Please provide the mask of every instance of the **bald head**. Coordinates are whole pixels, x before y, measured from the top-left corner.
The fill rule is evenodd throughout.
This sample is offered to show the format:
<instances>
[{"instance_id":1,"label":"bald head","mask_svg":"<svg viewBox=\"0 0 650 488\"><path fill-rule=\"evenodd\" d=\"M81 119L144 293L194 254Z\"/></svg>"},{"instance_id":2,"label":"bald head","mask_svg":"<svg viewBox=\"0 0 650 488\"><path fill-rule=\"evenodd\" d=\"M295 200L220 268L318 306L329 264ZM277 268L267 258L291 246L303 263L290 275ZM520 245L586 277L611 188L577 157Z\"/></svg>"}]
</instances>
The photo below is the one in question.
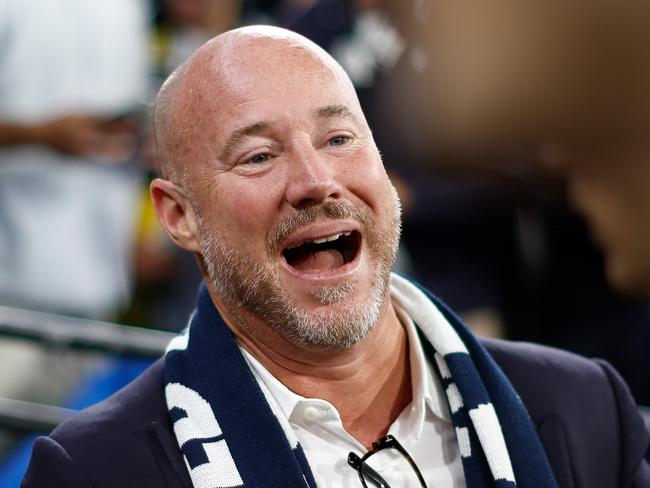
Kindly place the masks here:
<instances>
[{"instance_id":1,"label":"bald head","mask_svg":"<svg viewBox=\"0 0 650 488\"><path fill-rule=\"evenodd\" d=\"M315 71L322 71L335 78L351 103L358 117L363 118L351 81L338 63L324 50L306 38L288 30L270 26L249 26L226 32L210 40L198 50L165 81L157 97L154 112L154 128L161 170L164 177L178 183L186 183L189 166L194 162L216 157L222 148L211 147L209 137L211 127L219 123L219 114L232 111L237 102L237 93L260 89L260 83L267 79L269 84L281 84L290 89L292 84L300 83L302 78ZM204 153L209 148L209 154Z\"/></svg>"}]
</instances>

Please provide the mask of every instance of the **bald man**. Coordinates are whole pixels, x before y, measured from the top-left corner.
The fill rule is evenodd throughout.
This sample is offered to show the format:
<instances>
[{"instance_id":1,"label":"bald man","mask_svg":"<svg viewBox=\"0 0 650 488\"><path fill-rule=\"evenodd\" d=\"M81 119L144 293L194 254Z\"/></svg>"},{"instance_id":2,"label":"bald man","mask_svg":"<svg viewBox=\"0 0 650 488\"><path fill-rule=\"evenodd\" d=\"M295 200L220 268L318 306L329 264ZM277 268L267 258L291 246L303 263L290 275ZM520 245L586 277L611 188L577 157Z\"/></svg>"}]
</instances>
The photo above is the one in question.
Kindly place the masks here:
<instances>
[{"instance_id":1,"label":"bald man","mask_svg":"<svg viewBox=\"0 0 650 488\"><path fill-rule=\"evenodd\" d=\"M224 33L206 44L165 83L158 97L155 120L163 177L151 183L151 192L161 224L177 245L196 254L205 279L187 330L171 342L165 355L133 383L105 401L76 416L36 442L23 487L368 487L641 487L650 485L650 470L643 460L649 438L625 385L609 365L537 346L478 341L442 303L409 281L390 272L399 240L400 206L347 75L323 50L296 34L276 28L250 27Z\"/></svg>"}]
</instances>

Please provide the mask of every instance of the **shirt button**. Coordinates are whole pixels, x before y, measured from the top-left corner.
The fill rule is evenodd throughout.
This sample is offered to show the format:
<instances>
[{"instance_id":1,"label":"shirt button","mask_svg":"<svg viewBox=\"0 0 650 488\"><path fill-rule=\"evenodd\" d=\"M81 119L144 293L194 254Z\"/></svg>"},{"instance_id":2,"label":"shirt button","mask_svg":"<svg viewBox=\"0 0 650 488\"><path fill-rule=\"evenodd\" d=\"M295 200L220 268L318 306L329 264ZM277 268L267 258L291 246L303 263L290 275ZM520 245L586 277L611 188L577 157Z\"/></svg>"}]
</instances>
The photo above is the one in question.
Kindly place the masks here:
<instances>
[{"instance_id":1,"label":"shirt button","mask_svg":"<svg viewBox=\"0 0 650 488\"><path fill-rule=\"evenodd\" d=\"M322 411L319 407L313 406L306 406L303 411L304 418L307 420L312 421L316 421L320 419L322 415Z\"/></svg>"}]
</instances>

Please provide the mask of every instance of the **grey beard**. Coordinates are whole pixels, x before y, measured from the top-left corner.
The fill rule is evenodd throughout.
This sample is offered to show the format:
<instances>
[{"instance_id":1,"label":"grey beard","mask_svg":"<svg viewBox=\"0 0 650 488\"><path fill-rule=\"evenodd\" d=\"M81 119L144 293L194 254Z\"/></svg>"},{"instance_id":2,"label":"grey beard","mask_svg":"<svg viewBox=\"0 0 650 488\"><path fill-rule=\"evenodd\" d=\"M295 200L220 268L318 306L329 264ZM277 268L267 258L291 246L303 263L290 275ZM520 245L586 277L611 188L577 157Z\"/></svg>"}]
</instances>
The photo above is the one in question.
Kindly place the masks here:
<instances>
[{"instance_id":1,"label":"grey beard","mask_svg":"<svg viewBox=\"0 0 650 488\"><path fill-rule=\"evenodd\" d=\"M378 319L386 299L391 268L394 261L399 237L400 215L399 201L394 191L394 222L389 222L390 228L378 233L374 228L374 223L357 209L345 204L334 204L335 209L309 211L281 224L266 244L270 254L277 248L280 241L294 229L333 213L340 218L352 216L364 224L368 237L370 253L377 262L369 298L366 303L347 305L341 302L352 296L358 287L358 282L350 282L335 286L322 287L313 293L312 297L324 306L309 313L297 305L281 286L277 270L269 264L262 263L241 254L235 249L227 249L219 237L208 231L204 221L198 217L199 237L203 259L210 283L224 302L240 326L255 334L255 330L240 309L246 310L264 321L289 341L300 346L311 346L328 350L344 350L361 341L372 330Z\"/></svg>"}]
</instances>

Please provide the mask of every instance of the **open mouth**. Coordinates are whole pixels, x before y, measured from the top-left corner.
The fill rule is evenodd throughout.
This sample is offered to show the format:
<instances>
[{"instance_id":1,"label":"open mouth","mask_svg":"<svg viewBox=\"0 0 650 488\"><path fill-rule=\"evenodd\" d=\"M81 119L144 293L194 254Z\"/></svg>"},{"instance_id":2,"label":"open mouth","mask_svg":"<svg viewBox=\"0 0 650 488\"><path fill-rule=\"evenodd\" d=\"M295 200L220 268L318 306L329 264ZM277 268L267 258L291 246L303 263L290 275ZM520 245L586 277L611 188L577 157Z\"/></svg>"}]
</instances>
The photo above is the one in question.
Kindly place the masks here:
<instances>
[{"instance_id":1,"label":"open mouth","mask_svg":"<svg viewBox=\"0 0 650 488\"><path fill-rule=\"evenodd\" d=\"M359 252L361 244L361 234L355 230L335 234L303 242L297 245L284 249L282 253L288 265L302 273L314 274L332 272L355 260Z\"/></svg>"}]
</instances>

